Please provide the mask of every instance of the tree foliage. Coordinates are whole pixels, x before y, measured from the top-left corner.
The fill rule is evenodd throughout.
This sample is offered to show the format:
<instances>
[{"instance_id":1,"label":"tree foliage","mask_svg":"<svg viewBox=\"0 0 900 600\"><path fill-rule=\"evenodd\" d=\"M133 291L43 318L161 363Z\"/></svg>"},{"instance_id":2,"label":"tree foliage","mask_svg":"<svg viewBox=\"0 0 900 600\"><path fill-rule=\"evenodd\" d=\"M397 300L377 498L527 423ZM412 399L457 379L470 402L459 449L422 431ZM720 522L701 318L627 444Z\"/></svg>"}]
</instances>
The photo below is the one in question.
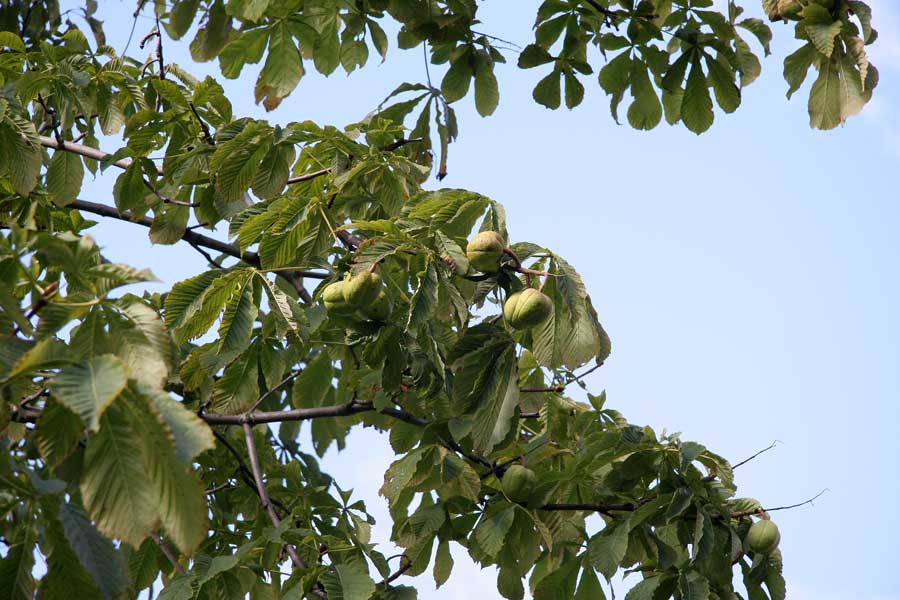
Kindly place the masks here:
<instances>
[{"instance_id":1,"label":"tree foliage","mask_svg":"<svg viewBox=\"0 0 900 600\"><path fill-rule=\"evenodd\" d=\"M769 519L759 501L738 497L730 462L700 444L630 423L599 394L577 403L566 392L603 363L612 348L577 269L550 249L509 235L502 205L473 191L423 188L430 175L445 176L448 146L459 133L453 105L471 95L479 114L491 115L501 98L494 67L513 53L504 41L480 31L475 0L184 0L139 3L135 13L155 11L157 26L141 43L149 57L120 56L106 43L95 0L78 8L83 29L52 0L0 5L0 428L6 458L0 466L0 532L6 552L0 564L2 598L132 598L162 577L162 598L309 597L352 600L416 598L416 591L397 580L431 570L438 586L452 575L451 547L463 547L478 564L498 567L498 592L510 599L604 598L602 582L621 572L632 576L627 599L728 600L745 591L751 600L785 598L780 552L755 553L745 542L752 518ZM516 53L519 68L542 70L533 98L548 108L581 104L587 77L596 73L617 120L621 107L634 129L652 129L664 118L700 134L712 125L716 108L732 113L761 68L753 44L769 53L770 27L732 2L720 13L710 0L545 0L537 11L533 42ZM443 66L441 80L402 84L365 119L341 128L304 121L281 126L235 114L220 84L164 61L164 42L191 34L190 53L197 62L217 60L224 78L255 77L254 97L270 111L295 90L307 69L351 72L388 53L388 29L400 48L425 48L430 64ZM793 23L800 47L784 61L790 96L813 68L817 73L808 98L811 126L832 129L863 108L878 80L863 48L876 38L866 3L846 0L762 0L768 18ZM381 487L393 521L391 538L404 552L394 565L371 540L372 518L365 505L319 468L318 459L334 444L340 449L356 425L383 430L396 454ZM134 295L121 288L155 280L150 271L108 261L89 233L94 217L120 219L148 229L154 244L186 243L203 254L210 268L160 294ZM466 242L480 230L504 247L493 265L470 266ZM114 196L107 205L78 198L85 172L115 177ZM538 317L519 305L517 323L501 313L505 299L529 288L520 298L539 298ZM365 303L344 302L348 288L376 281ZM313 448L301 448L297 440L302 422L309 421ZM36 579L35 553L45 559L45 574ZM228 231L224 240L201 230Z\"/></svg>"}]
</instances>

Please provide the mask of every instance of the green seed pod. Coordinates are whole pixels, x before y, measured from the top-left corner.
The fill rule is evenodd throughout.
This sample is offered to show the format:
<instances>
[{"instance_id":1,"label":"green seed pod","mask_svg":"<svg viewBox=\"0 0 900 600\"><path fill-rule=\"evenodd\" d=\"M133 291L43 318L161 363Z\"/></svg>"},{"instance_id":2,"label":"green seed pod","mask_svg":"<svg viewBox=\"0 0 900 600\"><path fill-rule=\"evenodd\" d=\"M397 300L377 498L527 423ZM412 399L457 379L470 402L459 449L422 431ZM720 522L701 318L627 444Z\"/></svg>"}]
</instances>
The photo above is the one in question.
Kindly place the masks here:
<instances>
[{"instance_id":1,"label":"green seed pod","mask_svg":"<svg viewBox=\"0 0 900 600\"><path fill-rule=\"evenodd\" d=\"M322 299L327 310L331 313L339 315L352 315L355 311L355 307L347 303L344 297L343 290L344 282L340 281L327 285L322 292Z\"/></svg>"},{"instance_id":2,"label":"green seed pod","mask_svg":"<svg viewBox=\"0 0 900 600\"><path fill-rule=\"evenodd\" d=\"M780 541L780 533L775 523L769 520L762 520L756 522L750 527L746 536L747 545L752 552L760 554L768 554L776 549Z\"/></svg>"},{"instance_id":3,"label":"green seed pod","mask_svg":"<svg viewBox=\"0 0 900 600\"><path fill-rule=\"evenodd\" d=\"M368 319L375 321L386 321L390 316L392 309L391 301L384 290L382 289L374 301L360 309Z\"/></svg>"},{"instance_id":4,"label":"green seed pod","mask_svg":"<svg viewBox=\"0 0 900 600\"><path fill-rule=\"evenodd\" d=\"M503 492L511 501L515 502L524 503L528 501L534 489L536 481L536 475L532 470L520 465L512 465L507 469L502 478L501 485Z\"/></svg>"},{"instance_id":5,"label":"green seed pod","mask_svg":"<svg viewBox=\"0 0 900 600\"><path fill-rule=\"evenodd\" d=\"M553 310L553 304L549 297L538 290L531 288L527 288L512 295L506 301L503 308L503 315L508 324L515 329L529 329L545 321L551 314Z\"/></svg>"},{"instance_id":6,"label":"green seed pod","mask_svg":"<svg viewBox=\"0 0 900 600\"><path fill-rule=\"evenodd\" d=\"M473 268L479 271L488 273L495 272L499 269L499 263L504 251L504 245L502 237L497 232L491 231L485 231L479 233L468 242L466 249L466 254L470 264Z\"/></svg>"},{"instance_id":7,"label":"green seed pod","mask_svg":"<svg viewBox=\"0 0 900 600\"><path fill-rule=\"evenodd\" d=\"M349 304L359 309L362 309L374 301L377 297L382 288L382 281L380 276L376 273L372 273L365 271L356 276L344 281L343 290L344 299Z\"/></svg>"}]
</instances>

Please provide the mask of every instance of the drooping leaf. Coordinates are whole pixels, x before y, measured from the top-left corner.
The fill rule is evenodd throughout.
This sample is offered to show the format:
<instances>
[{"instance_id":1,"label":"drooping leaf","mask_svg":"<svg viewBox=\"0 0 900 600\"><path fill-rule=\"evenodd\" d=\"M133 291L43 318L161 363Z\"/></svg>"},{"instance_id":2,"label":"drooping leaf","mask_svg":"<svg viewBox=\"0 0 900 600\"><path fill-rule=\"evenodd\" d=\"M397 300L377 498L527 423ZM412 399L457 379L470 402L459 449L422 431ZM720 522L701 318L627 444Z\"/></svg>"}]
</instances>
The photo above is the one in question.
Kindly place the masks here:
<instances>
[{"instance_id":1,"label":"drooping leaf","mask_svg":"<svg viewBox=\"0 0 900 600\"><path fill-rule=\"evenodd\" d=\"M116 398L127 383L127 373L122 361L115 356L106 354L93 357L83 362L67 367L54 377L50 387L55 399L77 414L92 431L97 432L100 427L100 419L107 408Z\"/></svg>"}]
</instances>

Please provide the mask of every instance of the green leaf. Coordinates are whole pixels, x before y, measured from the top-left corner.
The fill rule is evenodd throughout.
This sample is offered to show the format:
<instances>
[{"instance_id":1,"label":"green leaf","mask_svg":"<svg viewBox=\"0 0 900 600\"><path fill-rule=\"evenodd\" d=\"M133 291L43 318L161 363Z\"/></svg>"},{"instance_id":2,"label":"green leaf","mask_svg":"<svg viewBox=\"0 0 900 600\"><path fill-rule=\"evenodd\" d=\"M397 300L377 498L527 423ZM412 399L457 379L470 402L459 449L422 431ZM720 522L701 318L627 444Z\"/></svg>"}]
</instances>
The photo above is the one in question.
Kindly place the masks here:
<instances>
[{"instance_id":1,"label":"green leaf","mask_svg":"<svg viewBox=\"0 0 900 600\"><path fill-rule=\"evenodd\" d=\"M689 130L699 135L707 130L712 126L713 120L712 100L709 93L706 78L703 72L699 58L695 57L688 76L682 103L681 112L682 121Z\"/></svg>"},{"instance_id":2,"label":"green leaf","mask_svg":"<svg viewBox=\"0 0 900 600\"><path fill-rule=\"evenodd\" d=\"M205 491L191 464L180 461L174 444L172 431L155 408L153 401L136 391L128 389L125 394L133 423L140 432L139 437L144 463L145 478L149 479L154 499L155 511L163 527L180 550L188 556L203 541L208 532L207 505ZM182 454L187 455L189 450L182 450Z\"/></svg>"},{"instance_id":3,"label":"green leaf","mask_svg":"<svg viewBox=\"0 0 900 600\"><path fill-rule=\"evenodd\" d=\"M811 43L807 43L790 55L785 58L784 63L784 78L789 84L789 89L787 93L787 98L790 99L795 92L801 87L813 62L817 55L817 51Z\"/></svg>"},{"instance_id":4,"label":"green leaf","mask_svg":"<svg viewBox=\"0 0 900 600\"><path fill-rule=\"evenodd\" d=\"M506 538L513 524L516 510L514 506L507 506L489 516L486 513L474 530L474 535L481 549L491 558L496 557L503 548Z\"/></svg>"},{"instance_id":5,"label":"green leaf","mask_svg":"<svg viewBox=\"0 0 900 600\"><path fill-rule=\"evenodd\" d=\"M553 369L565 366L570 369L575 369L593 359L602 363L610 354L610 341L598 320L580 276L571 266L555 255L549 272L554 276L549 278L544 291L554 302L554 311L550 318L533 330L533 353L541 365Z\"/></svg>"},{"instance_id":6,"label":"green leaf","mask_svg":"<svg viewBox=\"0 0 900 600\"><path fill-rule=\"evenodd\" d=\"M255 96L257 104L262 102L266 110L272 110L277 107L286 96L290 94L297 85L304 74L304 70L301 57L286 22L279 20L270 28L269 45L269 50L265 64L256 83Z\"/></svg>"},{"instance_id":7,"label":"green leaf","mask_svg":"<svg viewBox=\"0 0 900 600\"><path fill-rule=\"evenodd\" d=\"M573 559L565 560L553 571L539 580L534 590L534 600L559 600L563 598L572 598L576 590L577 575L581 564L581 560Z\"/></svg>"},{"instance_id":8,"label":"green leaf","mask_svg":"<svg viewBox=\"0 0 900 600\"><path fill-rule=\"evenodd\" d=\"M810 118L810 124L811 128L826 130L835 128L843 122L842 111L841 83L837 64L832 59L821 63L818 77L811 89L808 104L808 110Z\"/></svg>"},{"instance_id":9,"label":"green leaf","mask_svg":"<svg viewBox=\"0 0 900 600\"><path fill-rule=\"evenodd\" d=\"M601 586L599 579L596 574L592 569L585 568L582 572L581 578L574 600L606 600L606 597Z\"/></svg>"},{"instance_id":10,"label":"green leaf","mask_svg":"<svg viewBox=\"0 0 900 600\"><path fill-rule=\"evenodd\" d=\"M581 104L584 96L584 87L572 71L564 71L565 91L565 101L567 108L571 109Z\"/></svg>"},{"instance_id":11,"label":"green leaf","mask_svg":"<svg viewBox=\"0 0 900 600\"><path fill-rule=\"evenodd\" d=\"M526 69L531 68L552 62L554 59L546 49L536 44L528 44L519 55L518 62L519 68Z\"/></svg>"},{"instance_id":12,"label":"green leaf","mask_svg":"<svg viewBox=\"0 0 900 600\"><path fill-rule=\"evenodd\" d=\"M683 600L709 600L710 594L709 582L703 575L694 571L686 572L682 572L679 582Z\"/></svg>"},{"instance_id":13,"label":"green leaf","mask_svg":"<svg viewBox=\"0 0 900 600\"><path fill-rule=\"evenodd\" d=\"M245 64L254 64L260 61L264 53L269 37L269 29L254 29L242 33L226 45L219 54L220 69L224 77L234 79L239 76Z\"/></svg>"},{"instance_id":14,"label":"green leaf","mask_svg":"<svg viewBox=\"0 0 900 600\"><path fill-rule=\"evenodd\" d=\"M10 546L6 555L0 562L0 600L31 600L34 596L34 579L32 573L34 565L34 555L35 539L32 531L29 526L25 531L24 539Z\"/></svg>"},{"instance_id":15,"label":"green leaf","mask_svg":"<svg viewBox=\"0 0 900 600\"><path fill-rule=\"evenodd\" d=\"M61 506L58 516L67 540L82 566L91 576L104 598L110 599L118 597L125 589L127 581L122 560L112 543L101 535L79 507L66 503Z\"/></svg>"},{"instance_id":16,"label":"green leaf","mask_svg":"<svg viewBox=\"0 0 900 600\"><path fill-rule=\"evenodd\" d=\"M5 146L0 152L0 164L4 165L3 170L9 173L13 188L19 195L28 196L35 187L37 183L41 167L41 146L39 137L33 124L17 113L7 112L4 121L0 122L0 146Z\"/></svg>"},{"instance_id":17,"label":"green leaf","mask_svg":"<svg viewBox=\"0 0 900 600\"><path fill-rule=\"evenodd\" d=\"M840 21L834 21L830 11L819 4L812 3L804 8L801 24L819 53L828 58L832 56L835 46L835 39L840 33L842 25Z\"/></svg>"},{"instance_id":18,"label":"green leaf","mask_svg":"<svg viewBox=\"0 0 900 600\"><path fill-rule=\"evenodd\" d=\"M628 537L630 530L630 523L628 519L617 523L608 525L605 529L591 538L588 543L588 556L592 565L608 579L615 574L624 558L628 545Z\"/></svg>"},{"instance_id":19,"label":"green leaf","mask_svg":"<svg viewBox=\"0 0 900 600\"><path fill-rule=\"evenodd\" d=\"M126 168L122 174L118 177L114 186L114 196L116 207L120 212L124 212L128 210L136 210L144 208L144 198L148 195L149 191L144 182L143 175L139 161L134 161Z\"/></svg>"},{"instance_id":20,"label":"green leaf","mask_svg":"<svg viewBox=\"0 0 900 600\"><path fill-rule=\"evenodd\" d=\"M435 558L434 570L433 572L436 588L440 588L448 580L452 570L454 562L450 550L449 543L446 539L442 539L439 544Z\"/></svg>"},{"instance_id":21,"label":"green leaf","mask_svg":"<svg viewBox=\"0 0 900 600\"><path fill-rule=\"evenodd\" d=\"M158 517L157 500L146 471L141 442L144 433L133 426L129 413L130 408L123 403L113 403L101 418L99 432L89 438L84 458L84 470L80 487L85 506L100 531L108 537L118 538L137 547L152 529Z\"/></svg>"},{"instance_id":22,"label":"green leaf","mask_svg":"<svg viewBox=\"0 0 900 600\"><path fill-rule=\"evenodd\" d=\"M325 573L321 579L329 600L369 600L376 589L375 583L367 573L355 563L335 565L332 570Z\"/></svg>"},{"instance_id":23,"label":"green leaf","mask_svg":"<svg viewBox=\"0 0 900 600\"><path fill-rule=\"evenodd\" d=\"M443 96L448 103L454 102L464 97L468 92L471 81L474 74L468 53L464 53L451 64L441 83L441 88Z\"/></svg>"},{"instance_id":24,"label":"green leaf","mask_svg":"<svg viewBox=\"0 0 900 600\"><path fill-rule=\"evenodd\" d=\"M127 559L131 585L132 589L139 591L143 590L151 586L156 579L160 570L157 561L157 556L160 552L154 541L148 538L136 549L131 551Z\"/></svg>"},{"instance_id":25,"label":"green leaf","mask_svg":"<svg viewBox=\"0 0 900 600\"><path fill-rule=\"evenodd\" d=\"M486 57L481 57L477 62L474 79L475 79L475 102L478 113L482 116L489 116L494 112L499 102L499 90L497 81L492 62Z\"/></svg>"},{"instance_id":26,"label":"green leaf","mask_svg":"<svg viewBox=\"0 0 900 600\"><path fill-rule=\"evenodd\" d=\"M158 209L150 229L150 238L152 243L159 244L170 245L182 240L190 215L189 207L175 204L166 204Z\"/></svg>"},{"instance_id":27,"label":"green leaf","mask_svg":"<svg viewBox=\"0 0 900 600\"><path fill-rule=\"evenodd\" d=\"M646 578L629 590L625 597L625 600L654 600L656 591L659 587L662 581L660 577L656 575Z\"/></svg>"},{"instance_id":28,"label":"green leaf","mask_svg":"<svg viewBox=\"0 0 900 600\"><path fill-rule=\"evenodd\" d=\"M231 297L227 302L218 332L220 339L218 350L219 355L228 357L236 355L246 349L250 342L254 323L258 314L258 308L254 299L254 286L250 283L253 279L241 280Z\"/></svg>"},{"instance_id":29,"label":"green leaf","mask_svg":"<svg viewBox=\"0 0 900 600\"><path fill-rule=\"evenodd\" d=\"M226 414L237 414L248 408L258 399L259 393L257 380L258 374L258 362L256 352L251 350L245 352L226 368L221 378L216 381L213 391L212 402L213 410Z\"/></svg>"},{"instance_id":30,"label":"green leaf","mask_svg":"<svg viewBox=\"0 0 900 600\"><path fill-rule=\"evenodd\" d=\"M81 157L73 152L63 151L56 151L50 161L46 175L46 182L47 190L54 198L54 202L59 206L65 206L75 200L81 188L84 172L84 168Z\"/></svg>"},{"instance_id":31,"label":"green leaf","mask_svg":"<svg viewBox=\"0 0 900 600\"><path fill-rule=\"evenodd\" d=\"M76 448L82 436L83 428L81 421L78 417L56 400L50 399L45 405L38 420L36 431L36 442L42 457L50 467L56 467L66 459Z\"/></svg>"},{"instance_id":32,"label":"green leaf","mask_svg":"<svg viewBox=\"0 0 900 600\"><path fill-rule=\"evenodd\" d=\"M734 74L729 67L713 57L706 55L706 62L708 70L709 80L712 84L718 104L726 113L732 113L740 106L741 98L741 93L734 80Z\"/></svg>"},{"instance_id":33,"label":"green leaf","mask_svg":"<svg viewBox=\"0 0 900 600\"><path fill-rule=\"evenodd\" d=\"M419 276L419 283L410 301L409 315L406 328L410 330L416 330L430 319L437 305L438 297L438 281L437 268L433 260L429 259L424 270Z\"/></svg>"},{"instance_id":34,"label":"green leaf","mask_svg":"<svg viewBox=\"0 0 900 600\"><path fill-rule=\"evenodd\" d=\"M93 357L83 362L65 368L52 379L50 386L54 398L78 415L92 431L97 432L100 426L100 419L104 412L123 389L128 381L125 367L119 358L108 354Z\"/></svg>"},{"instance_id":35,"label":"green leaf","mask_svg":"<svg viewBox=\"0 0 900 600\"><path fill-rule=\"evenodd\" d=\"M181 463L188 466L202 453L207 450L212 449L215 445L214 436L208 424L181 403L173 399L166 393L142 390L145 395L151 400L155 409L160 415L173 435L176 449L176 456Z\"/></svg>"},{"instance_id":36,"label":"green leaf","mask_svg":"<svg viewBox=\"0 0 900 600\"><path fill-rule=\"evenodd\" d=\"M219 52L230 39L232 31L232 18L227 14L222 0L212 1L204 26L199 29L195 38L190 45L191 56L195 61L204 62L211 60L217 56Z\"/></svg>"},{"instance_id":37,"label":"green leaf","mask_svg":"<svg viewBox=\"0 0 900 600\"><path fill-rule=\"evenodd\" d=\"M631 93L633 100L628 109L628 120L633 128L643 130L650 130L658 125L662 118L662 106L650 80L647 65L635 59L632 63L630 79L631 85Z\"/></svg>"},{"instance_id":38,"label":"green leaf","mask_svg":"<svg viewBox=\"0 0 900 600\"><path fill-rule=\"evenodd\" d=\"M341 45L338 37L337 24L333 19L329 19L318 35L314 44L313 61L316 68L320 73L327 75L333 72L340 65L340 53Z\"/></svg>"},{"instance_id":39,"label":"green leaf","mask_svg":"<svg viewBox=\"0 0 900 600\"><path fill-rule=\"evenodd\" d=\"M757 79L761 72L761 66L759 60L750 47L743 39L736 35L734 40L736 56L741 77L741 86L745 87L749 85Z\"/></svg>"},{"instance_id":40,"label":"green leaf","mask_svg":"<svg viewBox=\"0 0 900 600\"><path fill-rule=\"evenodd\" d=\"M551 109L558 109L561 103L561 92L560 81L561 71L555 69L539 81L533 91L533 99L540 104Z\"/></svg>"},{"instance_id":41,"label":"green leaf","mask_svg":"<svg viewBox=\"0 0 900 600\"><path fill-rule=\"evenodd\" d=\"M617 94L624 93L628 88L630 82L632 66L632 60L630 52L622 52L610 61L600 70L599 77L599 82L601 86L607 94Z\"/></svg>"}]
</instances>

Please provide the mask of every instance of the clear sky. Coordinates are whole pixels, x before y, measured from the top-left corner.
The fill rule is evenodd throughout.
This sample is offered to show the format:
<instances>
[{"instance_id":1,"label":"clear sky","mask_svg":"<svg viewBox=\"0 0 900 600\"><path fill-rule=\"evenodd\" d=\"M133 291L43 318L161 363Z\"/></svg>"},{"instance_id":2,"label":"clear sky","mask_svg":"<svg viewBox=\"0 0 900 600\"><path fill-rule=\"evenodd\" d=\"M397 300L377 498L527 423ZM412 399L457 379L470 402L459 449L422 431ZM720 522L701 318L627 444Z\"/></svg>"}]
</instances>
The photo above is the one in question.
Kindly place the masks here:
<instances>
[{"instance_id":1,"label":"clear sky","mask_svg":"<svg viewBox=\"0 0 900 600\"><path fill-rule=\"evenodd\" d=\"M477 190L505 204L512 241L532 241L552 248L579 268L613 344L612 357L587 380L594 391L607 389L611 404L634 422L680 432L737 462L778 439L781 445L738 470L739 494L757 497L768 507L796 503L829 488L814 505L772 514L781 529L790 600L899 600L900 584L894 572L900 528L897 427L900 422L900 279L900 199L896 188L900 163L900 6L891 0L870 0L881 37L869 53L882 74L875 101L842 129L825 133L808 130L804 91L786 102L780 62L795 42L790 27L776 25L774 55L763 61L763 77L744 91L742 107L730 117L717 113L714 129L701 136L664 125L648 134L613 123L606 96L589 77L585 104L573 111L548 111L530 99L541 69L521 71L511 65L500 68L501 100L497 113L487 120L476 116L471 99L459 103L460 140L451 147L450 176L441 185ZM252 89L258 70L251 64L236 82L222 79L215 63L193 67L185 44L166 40L165 57L198 74L214 74L224 85L237 114L263 117L279 123L308 119L340 126L359 119L400 82L425 79L421 51L393 51L385 65L374 63L349 77L308 75L276 112L267 115L253 104ZM322 466L365 501L379 520L375 539L387 541L390 528L385 502L376 495L385 468L393 458L386 436L360 430L350 438L347 453L328 453ZM93 233L111 259L152 269L168 286L205 268L202 258L185 245L151 248L145 232L122 222L98 226ZM458 551L453 576L436 592L429 573L412 582L425 600L499 599L492 570L481 571ZM528 44L537 1L482 2L483 30L523 45ZM134 2L102 2L100 12L111 44L121 51L131 26ZM81 198L112 204L113 172L86 183ZM153 20L140 18L131 49L150 30ZM761 16L757 1L748 0L749 12Z\"/></svg>"}]
</instances>

